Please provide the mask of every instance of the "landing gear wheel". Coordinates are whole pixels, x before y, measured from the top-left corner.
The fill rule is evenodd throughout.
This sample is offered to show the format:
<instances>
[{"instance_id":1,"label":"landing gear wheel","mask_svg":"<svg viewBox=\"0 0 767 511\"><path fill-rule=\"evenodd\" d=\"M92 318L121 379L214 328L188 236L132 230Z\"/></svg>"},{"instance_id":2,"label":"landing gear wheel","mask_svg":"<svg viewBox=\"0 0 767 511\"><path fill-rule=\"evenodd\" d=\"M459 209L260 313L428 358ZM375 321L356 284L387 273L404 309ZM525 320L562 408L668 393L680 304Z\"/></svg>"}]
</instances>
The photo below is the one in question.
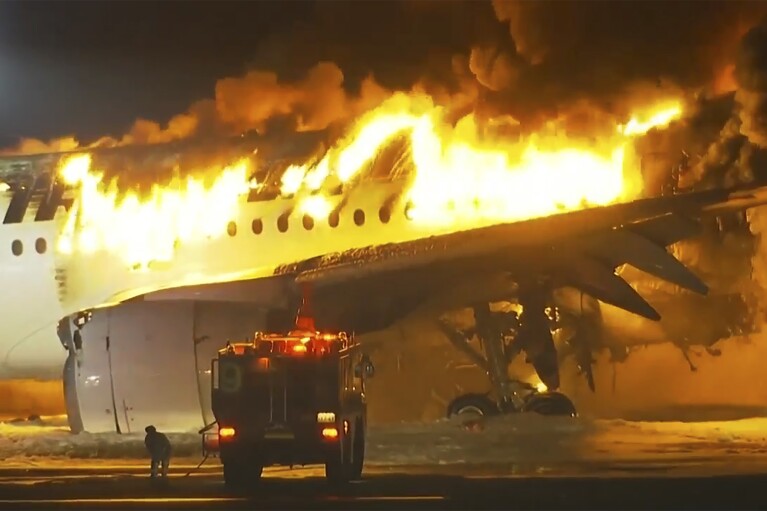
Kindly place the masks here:
<instances>
[{"instance_id":1,"label":"landing gear wheel","mask_svg":"<svg viewBox=\"0 0 767 511\"><path fill-rule=\"evenodd\" d=\"M223 463L223 473L225 486L234 490L245 490L258 484L261 478L263 470L263 466L259 464L238 462Z\"/></svg>"},{"instance_id":2,"label":"landing gear wheel","mask_svg":"<svg viewBox=\"0 0 767 511\"><path fill-rule=\"evenodd\" d=\"M489 416L498 414L498 408L496 404L484 394L467 394L458 397L449 404L447 410L447 418L455 416L466 415Z\"/></svg>"},{"instance_id":3,"label":"landing gear wheel","mask_svg":"<svg viewBox=\"0 0 767 511\"><path fill-rule=\"evenodd\" d=\"M526 412L532 412L548 416L562 416L577 417L577 412L573 403L566 395L558 392L547 392L543 393L535 393L530 395L523 406L521 411Z\"/></svg>"}]
</instances>

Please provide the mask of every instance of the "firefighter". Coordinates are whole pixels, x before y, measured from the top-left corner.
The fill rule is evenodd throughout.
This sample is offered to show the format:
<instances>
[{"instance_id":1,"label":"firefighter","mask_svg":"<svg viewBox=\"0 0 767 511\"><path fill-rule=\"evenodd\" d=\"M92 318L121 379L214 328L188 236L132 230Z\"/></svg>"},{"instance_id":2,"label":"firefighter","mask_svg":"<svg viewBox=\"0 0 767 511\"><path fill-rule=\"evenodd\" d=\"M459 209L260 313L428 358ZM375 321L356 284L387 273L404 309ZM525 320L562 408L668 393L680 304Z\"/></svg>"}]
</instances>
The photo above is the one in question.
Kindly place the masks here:
<instances>
[{"instance_id":1,"label":"firefighter","mask_svg":"<svg viewBox=\"0 0 767 511\"><path fill-rule=\"evenodd\" d=\"M161 476L166 479L168 470L171 453L171 445L166 435L157 431L153 425L150 425L145 428L146 433L145 440L145 445L151 457L151 479L157 478L158 466L161 465Z\"/></svg>"}]
</instances>

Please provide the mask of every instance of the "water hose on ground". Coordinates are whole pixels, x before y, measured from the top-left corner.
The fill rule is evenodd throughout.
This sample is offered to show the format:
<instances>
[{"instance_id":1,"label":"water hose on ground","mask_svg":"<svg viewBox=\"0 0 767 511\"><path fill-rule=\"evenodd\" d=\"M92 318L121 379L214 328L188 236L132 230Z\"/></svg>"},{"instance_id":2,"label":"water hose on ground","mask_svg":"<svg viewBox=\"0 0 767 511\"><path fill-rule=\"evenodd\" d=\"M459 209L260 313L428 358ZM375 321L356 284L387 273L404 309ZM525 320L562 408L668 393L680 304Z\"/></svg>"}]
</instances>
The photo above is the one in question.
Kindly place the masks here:
<instances>
[{"instance_id":1,"label":"water hose on ground","mask_svg":"<svg viewBox=\"0 0 767 511\"><path fill-rule=\"evenodd\" d=\"M209 457L209 454L205 454L205 455L200 463L194 468L185 474L183 477L187 477L201 468L201 467Z\"/></svg>"},{"instance_id":2,"label":"water hose on ground","mask_svg":"<svg viewBox=\"0 0 767 511\"><path fill-rule=\"evenodd\" d=\"M199 470L208 458L210 454L206 451L204 456L200 463L194 468L185 474L183 477L188 477L193 473ZM204 443L204 434L215 426L218 422L214 421L198 431L198 435L199 434L203 435L203 445Z\"/></svg>"}]
</instances>

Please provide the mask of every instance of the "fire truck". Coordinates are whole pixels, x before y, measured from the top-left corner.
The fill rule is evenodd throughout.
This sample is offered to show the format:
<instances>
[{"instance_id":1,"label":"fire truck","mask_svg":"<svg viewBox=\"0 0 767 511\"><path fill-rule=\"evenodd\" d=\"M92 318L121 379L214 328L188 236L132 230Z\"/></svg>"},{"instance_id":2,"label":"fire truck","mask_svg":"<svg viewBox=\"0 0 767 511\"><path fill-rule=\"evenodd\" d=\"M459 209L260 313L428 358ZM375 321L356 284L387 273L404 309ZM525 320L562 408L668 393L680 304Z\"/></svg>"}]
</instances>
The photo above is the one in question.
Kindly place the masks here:
<instances>
[{"instance_id":1,"label":"fire truck","mask_svg":"<svg viewBox=\"0 0 767 511\"><path fill-rule=\"evenodd\" d=\"M293 331L286 334L256 333L251 342L229 343L219 351L211 366L212 386L211 406L218 428L217 433L204 433L203 446L206 455L215 450L222 462L225 485L234 488L246 488L259 481L264 467L274 465L293 466L324 464L326 477L332 483L343 483L361 477L365 452L366 418L365 380L374 374L374 367L353 337L345 333L327 334L310 331Z\"/></svg>"}]
</instances>

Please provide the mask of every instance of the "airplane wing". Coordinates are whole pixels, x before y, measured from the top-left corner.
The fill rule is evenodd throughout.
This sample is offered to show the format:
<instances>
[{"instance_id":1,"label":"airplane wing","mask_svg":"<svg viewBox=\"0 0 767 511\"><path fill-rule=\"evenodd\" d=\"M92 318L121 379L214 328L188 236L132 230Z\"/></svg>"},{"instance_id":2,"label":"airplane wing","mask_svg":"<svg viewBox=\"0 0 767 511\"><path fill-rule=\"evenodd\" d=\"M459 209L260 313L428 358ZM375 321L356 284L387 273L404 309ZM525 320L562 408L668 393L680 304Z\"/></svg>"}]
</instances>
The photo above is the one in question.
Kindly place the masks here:
<instances>
[{"instance_id":1,"label":"airplane wing","mask_svg":"<svg viewBox=\"0 0 767 511\"><path fill-rule=\"evenodd\" d=\"M294 277L297 284L310 284L317 299L312 305L320 327L342 325L359 332L381 329L435 299L461 307L484 301L500 300L513 294L513 283L527 280L546 281L553 287L572 286L604 302L653 320L661 319L659 313L614 271L619 265L628 264L657 277L698 293L706 294L707 286L667 251L666 246L699 234L699 219L767 203L767 186L752 186L734 189L702 191L583 210L520 222L497 225L407 242L369 247L297 262L278 268L275 273L283 277Z\"/></svg>"}]
</instances>

